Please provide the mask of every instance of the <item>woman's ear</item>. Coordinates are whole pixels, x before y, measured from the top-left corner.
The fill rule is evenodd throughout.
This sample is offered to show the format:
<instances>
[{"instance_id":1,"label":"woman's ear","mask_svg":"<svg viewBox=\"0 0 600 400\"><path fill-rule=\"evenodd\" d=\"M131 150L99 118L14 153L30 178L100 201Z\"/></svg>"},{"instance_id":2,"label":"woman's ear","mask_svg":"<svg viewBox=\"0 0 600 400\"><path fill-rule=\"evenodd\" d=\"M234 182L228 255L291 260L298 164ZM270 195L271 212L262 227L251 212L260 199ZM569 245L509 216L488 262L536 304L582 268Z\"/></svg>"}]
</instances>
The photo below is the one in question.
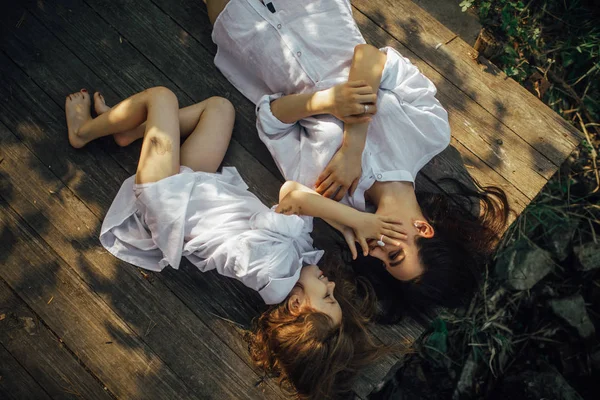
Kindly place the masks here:
<instances>
[{"instance_id":1,"label":"woman's ear","mask_svg":"<svg viewBox=\"0 0 600 400\"><path fill-rule=\"evenodd\" d=\"M431 238L433 237L435 233L434 228L426 221L422 220L418 220L414 222L414 226L417 230L419 236L426 238Z\"/></svg>"}]
</instances>

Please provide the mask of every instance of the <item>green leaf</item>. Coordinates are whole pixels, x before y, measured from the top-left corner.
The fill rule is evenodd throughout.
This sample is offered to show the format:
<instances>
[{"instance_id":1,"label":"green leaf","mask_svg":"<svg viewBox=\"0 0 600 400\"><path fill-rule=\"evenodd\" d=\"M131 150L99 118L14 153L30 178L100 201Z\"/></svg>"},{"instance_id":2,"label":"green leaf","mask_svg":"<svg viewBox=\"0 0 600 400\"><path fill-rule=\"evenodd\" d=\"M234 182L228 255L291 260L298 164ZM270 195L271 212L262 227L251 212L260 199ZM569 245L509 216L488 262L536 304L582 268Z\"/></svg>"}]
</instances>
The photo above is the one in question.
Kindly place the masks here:
<instances>
[{"instance_id":1,"label":"green leaf","mask_svg":"<svg viewBox=\"0 0 600 400\"><path fill-rule=\"evenodd\" d=\"M448 348L447 340L448 332L445 322L441 318L437 318L432 322L433 332L426 338L424 345L425 353L429 359L430 359L441 365L445 365L446 361L444 355L447 354Z\"/></svg>"},{"instance_id":2,"label":"green leaf","mask_svg":"<svg viewBox=\"0 0 600 400\"><path fill-rule=\"evenodd\" d=\"M473 1L475 0L463 0L459 5L461 8L462 12L466 12L473 4Z\"/></svg>"}]
</instances>

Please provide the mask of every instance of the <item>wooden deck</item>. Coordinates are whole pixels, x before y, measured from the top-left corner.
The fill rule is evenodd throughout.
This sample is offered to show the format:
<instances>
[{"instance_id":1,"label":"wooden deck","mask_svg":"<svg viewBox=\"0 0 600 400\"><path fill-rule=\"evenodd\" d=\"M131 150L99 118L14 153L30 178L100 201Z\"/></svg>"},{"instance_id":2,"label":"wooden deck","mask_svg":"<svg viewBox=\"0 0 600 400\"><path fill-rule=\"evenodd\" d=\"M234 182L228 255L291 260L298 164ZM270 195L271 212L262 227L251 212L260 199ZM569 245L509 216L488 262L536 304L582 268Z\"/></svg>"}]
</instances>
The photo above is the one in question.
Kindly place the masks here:
<instances>
[{"instance_id":1,"label":"wooden deck","mask_svg":"<svg viewBox=\"0 0 600 400\"><path fill-rule=\"evenodd\" d=\"M146 273L114 258L100 246L98 239L101 222L123 180L134 173L140 143L122 150L107 138L78 151L68 145L64 115L64 95L84 87L102 92L110 104L150 86L165 85L177 94L183 106L213 95L226 95L238 108L235 134L225 162L238 168L252 190L267 204L274 204L282 178L255 131L253 106L220 75L212 61L216 50L203 3L199 0L36 0L3 4L0 24L0 398L29 399L114 399L276 399L285 397L271 379L261 383L261 373L252 367L239 331L263 308L257 295L232 280L184 266L179 272L168 269L160 274ZM578 142L580 134L534 97L492 65L472 60L472 48L408 0L353 0L355 17L368 41L377 46L391 45L408 57L438 86L438 97L449 112L453 135L452 146L428 165L418 179L419 190L440 190L436 182L443 176L465 174L465 169L481 183L501 186L508 192L513 210L518 214L535 196ZM397 360L391 358L366 371L354 389L359 397L366 397ZM376 336L385 342L416 338L423 327L407 322L397 326L373 328ZM324 224L316 224L316 243L326 249L339 240Z\"/></svg>"}]
</instances>

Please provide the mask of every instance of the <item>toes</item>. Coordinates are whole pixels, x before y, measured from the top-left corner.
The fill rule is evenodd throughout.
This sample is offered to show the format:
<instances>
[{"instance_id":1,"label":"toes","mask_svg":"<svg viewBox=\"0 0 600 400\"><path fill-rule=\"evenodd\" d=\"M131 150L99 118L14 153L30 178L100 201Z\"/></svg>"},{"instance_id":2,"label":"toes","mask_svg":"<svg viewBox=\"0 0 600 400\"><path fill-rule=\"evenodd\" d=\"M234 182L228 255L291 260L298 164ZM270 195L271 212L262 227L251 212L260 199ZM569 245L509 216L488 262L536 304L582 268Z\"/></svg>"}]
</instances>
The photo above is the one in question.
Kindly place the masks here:
<instances>
[{"instance_id":1,"label":"toes","mask_svg":"<svg viewBox=\"0 0 600 400\"><path fill-rule=\"evenodd\" d=\"M101 102L99 103L105 104L105 101L101 93L99 92L95 92L94 94L94 98L96 102Z\"/></svg>"}]
</instances>

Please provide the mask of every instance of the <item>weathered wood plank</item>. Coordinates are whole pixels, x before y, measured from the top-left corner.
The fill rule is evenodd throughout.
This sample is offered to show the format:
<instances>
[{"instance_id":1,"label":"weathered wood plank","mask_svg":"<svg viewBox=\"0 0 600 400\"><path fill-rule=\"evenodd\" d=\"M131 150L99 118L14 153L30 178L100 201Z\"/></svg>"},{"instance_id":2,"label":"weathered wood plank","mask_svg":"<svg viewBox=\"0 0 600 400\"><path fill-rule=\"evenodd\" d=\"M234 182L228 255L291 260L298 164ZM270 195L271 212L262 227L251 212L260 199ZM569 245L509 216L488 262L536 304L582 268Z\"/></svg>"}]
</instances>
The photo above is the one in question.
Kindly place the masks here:
<instances>
[{"instance_id":1,"label":"weathered wood plank","mask_svg":"<svg viewBox=\"0 0 600 400\"><path fill-rule=\"evenodd\" d=\"M224 303L230 311L240 309L240 294L251 297L255 308L251 313L236 312L229 315L212 310L212 314L222 315L228 319L237 319L248 322L255 316L262 302L258 297L248 295L249 290L240 285L236 291L234 281L219 278L215 273L197 278L202 284L200 288L197 286L190 291L190 297L196 297L199 292L204 294L204 302L197 309L209 311L201 313L200 318L222 339L244 359L247 359L247 347L240 339L239 333L229 324L211 315L211 308L222 308L219 303ZM240 169L249 186L266 202L274 203L280 182L267 171L238 144L234 141L228 151L226 159L234 162ZM138 84L133 76L123 79L115 76L116 72L102 69L96 72L96 64L106 65L110 60L125 58L132 64L142 63L143 57L134 48L128 48L126 57L121 51L113 52L111 45L106 49L97 51L90 63L86 57L81 58L93 72L104 77L109 87L114 86L117 93L122 82L128 88L134 87L136 92L145 88ZM82 33L84 38L90 37L99 43L106 42L105 32L111 33L110 26L98 25L103 22L92 10L90 15L83 10L69 8L77 14L77 21L86 25L88 30ZM77 49L76 51L84 51L84 47L98 47L95 42L84 41L82 45L77 42L81 37L76 28L60 35L61 39ZM55 12L53 3L45 3L42 23L47 23L50 19L57 29L69 29L69 21L62 21ZM154 84L162 84L169 80L154 69L147 68L143 73L151 75L145 79L154 79ZM44 88L53 93L61 92L61 82L44 79ZM169 282L172 290L181 298L180 288L158 274L157 279L162 282ZM183 93L179 94L188 104L192 101ZM39 48L46 59L53 55ZM28 73L36 78L41 79L34 70ZM185 272L180 282L189 282ZM190 274L202 275L198 271L191 270ZM75 34L77 41L68 35ZM214 288L222 284L220 291ZM135 166L130 168L135 172ZM102 218L103 214L96 217ZM173 275L178 277L179 273Z\"/></svg>"},{"instance_id":2,"label":"weathered wood plank","mask_svg":"<svg viewBox=\"0 0 600 400\"><path fill-rule=\"evenodd\" d=\"M212 57L201 44L191 36L153 3L147 0L90 0L86 2L101 16L109 21L121 35L195 101L199 101L211 96L219 95L228 98L237 108L244 107L254 110L252 104L229 84L221 75L213 64ZM280 176L279 172L267 149L257 136L254 129L250 130L245 128L255 126L254 112L246 113L238 112L234 136L245 149L255 156L273 175Z\"/></svg>"},{"instance_id":3,"label":"weathered wood plank","mask_svg":"<svg viewBox=\"0 0 600 400\"><path fill-rule=\"evenodd\" d=\"M0 322L0 342L12 355L18 362L44 390L49 395L54 399L79 399L83 397L87 399L100 399L107 400L113 398L100 382L85 369L54 333L47 328L39 319L37 315L19 298L12 291L4 282L0 280L0 315L5 316ZM47 302L47 307L54 307L52 297Z\"/></svg>"},{"instance_id":4,"label":"weathered wood plank","mask_svg":"<svg viewBox=\"0 0 600 400\"><path fill-rule=\"evenodd\" d=\"M207 322L220 337L226 336L229 340L226 340L229 347L238 349L240 354L245 358L247 358L247 348L239 338L239 333L234 330L226 323L209 315L205 311L204 316L205 321L208 318ZM206 301L199 309L209 308L220 302L219 298L224 298L230 301L224 301L227 303L232 304L234 309L238 297L234 291L231 296L223 295L231 292L231 286L225 285L222 291L216 291L213 285L210 284L210 278L209 282L205 282L205 285L208 290L202 290L202 293L206 293L207 296ZM241 174L244 175L251 187L253 186L258 189L259 194L264 191L265 183L265 173L264 168L253 159L254 165L245 165L248 163L241 163L244 167ZM244 157L249 158L241 153L246 151L238 145L232 142L232 147L229 149L228 158L232 159L237 161ZM52 80L44 79L44 87L51 86L51 91L56 92L60 90ZM271 176L271 182L277 182L275 186L271 185L274 189L271 193L277 193L279 183L275 178ZM249 321L256 313L255 311L254 313L245 315L245 320ZM190 292L192 297L199 291L197 286L194 291ZM212 276L212 280L219 281L220 277ZM52 57L52 54L43 53L46 58ZM229 329L226 334L224 336L224 327ZM34 70L30 74L37 76ZM172 289L177 293L177 286ZM255 305L261 303L254 300ZM38 50L42 52L45 50L43 48ZM228 281L229 285L231 285L232 281ZM245 287L242 291L248 291ZM215 294L221 294L215 298ZM227 315L228 320L232 318ZM46 4L46 10L48 10L48 6ZM211 321L216 320L216 324ZM254 379L258 381L258 376ZM72 39L69 43L73 44ZM216 327L214 325L222 324ZM196 270L195 274L199 274ZM177 297L181 297L179 293ZM102 56L99 60L101 61ZM159 280L161 280L159 275Z\"/></svg>"},{"instance_id":5,"label":"weathered wood plank","mask_svg":"<svg viewBox=\"0 0 600 400\"><path fill-rule=\"evenodd\" d=\"M211 394L217 396L245 398L260 389L253 386L258 378L240 358L236 355L167 288L159 282L149 283L133 268L119 261L103 250L97 239L101 222L75 195L31 154L18 144L6 145L0 151L5 159L3 163L4 168L11 168L9 184L13 187L11 204L77 272L117 313L127 320L129 326L153 348L164 361L185 379L186 384L201 394ZM268 390L264 396L269 397L273 395ZM173 330L178 332L177 337L173 338ZM25 105L22 110L30 113ZM76 193L79 187L73 186Z\"/></svg>"},{"instance_id":6,"label":"weathered wood plank","mask_svg":"<svg viewBox=\"0 0 600 400\"><path fill-rule=\"evenodd\" d=\"M488 62L479 64L473 60L471 55L475 50L425 11L409 0L386 0L374 2L366 0L353 0L352 4L361 12L398 40L463 92L497 118L500 123L508 127L556 165L560 165L582 138L580 133L566 121L492 64Z\"/></svg>"},{"instance_id":7,"label":"weathered wood plank","mask_svg":"<svg viewBox=\"0 0 600 400\"><path fill-rule=\"evenodd\" d=\"M51 398L7 350L0 343L0 398L8 400L50 400Z\"/></svg>"},{"instance_id":8,"label":"weathered wood plank","mask_svg":"<svg viewBox=\"0 0 600 400\"><path fill-rule=\"evenodd\" d=\"M238 148L234 140L225 160L232 160L235 165L244 166L240 170L252 189L257 188L263 189L257 193L261 199L268 204L275 204L276 196L280 183L274 176L267 176L262 168L252 157L237 150ZM64 23L84 24L89 32L85 32L83 38L77 33L77 41L81 41L80 47L97 47L92 43L85 42L88 36L106 42L102 32L95 29L92 21L87 20L86 15L81 9L77 9L78 21L66 20L62 22L54 17L51 8L46 4L43 11L45 16L44 21L48 18L52 20L52 24L59 24L61 28L67 29L69 27ZM219 301L220 315L239 323L247 325L251 317L261 308L257 307L256 296L250 296L255 302L242 302L247 305L251 305L246 311L240 312L241 308L239 298L232 301ZM205 302L210 302L211 290L198 290L198 286L206 286L205 279L198 279L190 288L189 297L183 299L193 310L197 305L198 301L202 301L199 294L205 294ZM166 271L173 280L177 279L182 285L190 281L190 277L179 272ZM112 50L114 46L102 47L101 52L112 58L117 58ZM223 283L227 286L236 286L231 282L214 279L214 282L209 282L209 287ZM317 235L317 242L327 248L324 242L329 241L327 235ZM126 56L130 59L134 59L130 53ZM88 64L89 68L94 69L93 64ZM244 290L240 290L240 294L248 293ZM317 228L316 232L324 232ZM233 343L240 344L239 340ZM192 271L191 278L195 276ZM176 292L181 295L181 290ZM253 130L254 126L248 128ZM38 11L34 11L38 16ZM71 46L76 45L71 42ZM97 57L102 58L99 54Z\"/></svg>"},{"instance_id":9,"label":"weathered wood plank","mask_svg":"<svg viewBox=\"0 0 600 400\"><path fill-rule=\"evenodd\" d=\"M9 75L15 77L15 79L18 83L19 88L15 88L14 91L17 92L18 96L27 96L32 95L34 98L39 99L45 97L35 92L36 92L35 87L32 91L31 84L28 88L27 85L23 86L25 81L22 77L16 76L14 75L18 75L15 71L11 70ZM61 108L56 107L52 107L48 102L48 98L42 105L37 103L34 105L29 103L29 106L45 110L49 108L52 109L56 108L57 109L52 116L45 115L41 120L44 121L48 119L59 118L62 120L64 113ZM35 70L31 71L30 69L29 73L37 77L44 82L44 87L50 86L56 93L60 90L56 88L61 86L58 84L52 80L52 76L61 74L60 73L48 74L48 77L43 76L45 75L37 76ZM59 137L54 136L53 139L56 140L53 145L58 146L63 145L68 149L68 145L64 137L58 136ZM105 211L111 203L107 202L102 204L100 212L97 212L97 216L101 219ZM199 330L198 335L195 339L199 339L199 337L201 341L206 341L206 337L204 336L208 336L203 334L202 330ZM59 127L55 130L64 132L65 130L64 122L56 122ZM170 358L177 359L177 352L168 351L164 354L172 354ZM253 385L258 379L258 375L254 374L254 378L250 379L249 385ZM189 364L188 368L197 371L196 373L200 373L201 369L195 368L194 364ZM23 109L23 105L16 105L16 110L12 110L18 114L19 110ZM244 368L237 368L237 373L242 374L245 372ZM49 52L44 53L45 58L51 58L52 56ZM183 347L179 351L188 354L189 352ZM213 351L218 351L219 346L215 345ZM76 193L80 190L80 187L75 186ZM43 126L44 124L38 121L37 126ZM179 325L185 325L185 321L181 321ZM13 113L8 113L9 120L13 114ZM63 90L65 92L69 90L68 88L64 87ZM112 193L112 197L116 193L116 189ZM2 65L8 65L12 63L8 62ZM76 164L71 167L76 170ZM52 48L54 48L57 46L55 42ZM12 120L19 120L18 116ZM193 324L187 324L187 326L193 326ZM92 235L97 236L97 232ZM199 359L202 359L203 357L198 356ZM43 49L38 49L39 51L43 51ZM28 103L27 99L23 100ZM223 355L227 354L226 350ZM28 107L26 105L24 108L26 109ZM95 224L99 224L98 220ZM190 342L194 342L194 340L190 340ZM34 149L36 144L33 144ZM244 354L248 353L246 350ZM266 396L270 395L268 392ZM67 61L63 62L67 64ZM52 114L49 111L48 114ZM221 293L227 293L226 291ZM143 327L146 329L146 326ZM13 84L16 82L12 82Z\"/></svg>"},{"instance_id":10,"label":"weathered wood plank","mask_svg":"<svg viewBox=\"0 0 600 400\"><path fill-rule=\"evenodd\" d=\"M172 372L129 328L122 320L118 319L106 304L94 294L46 244L7 204L2 193L0 200L0 221L4 239L0 244L0 253L3 259L3 267L0 271L0 277L24 299L27 303L70 348L75 350L78 357L119 397L156 399L167 398L195 398ZM14 161L6 159L5 146L10 146L9 139L2 135L3 166ZM42 221L43 216L30 209L28 215ZM46 303L54 296L52 308ZM112 341L112 345L107 345L106 341Z\"/></svg>"},{"instance_id":11,"label":"weathered wood plank","mask_svg":"<svg viewBox=\"0 0 600 400\"><path fill-rule=\"evenodd\" d=\"M197 271L192 270L187 277L179 271L168 271L167 273L177 278L179 283L195 282L193 286L188 286L187 291L182 291L180 286L168 279L165 280L170 288L189 305L193 305L196 313L204 314L204 317L213 330L221 333L222 337L229 338L227 342L241 354L247 354L247 348L239 338L238 332L227 323L219 318L210 318L210 313L229 319L237 320L231 316L240 316L247 326L252 315L256 315L256 310L249 309L252 313L247 312L240 313L240 309L252 304L256 306L260 303L255 294L252 302L243 301L243 297L248 297L249 293L248 289L241 287L237 288L242 295L230 295L225 297L226 300L215 298L215 293L232 293L232 286L237 287L234 282L219 277L213 274L201 274ZM252 164L249 160L242 160L246 167L243 172L247 178L252 178L255 185L261 185L263 188L268 187L272 188L271 193L275 192L279 185L276 179L272 176L268 180L261 165L254 159ZM81 234L85 237L87 231L94 222L85 217L86 213L80 207L76 207L77 215L87 226L80 226L82 229ZM54 213L50 213L46 210L45 214L50 216L53 221L57 218L62 218L66 224L70 224L74 223L65 210L61 210ZM387 370L384 363L382 365L374 367L377 377L383 376ZM58 192L65 196L64 188L60 188L60 183L56 183L51 185L53 191ZM369 379L363 386L367 388L362 392L367 394L372 386ZM18 182L13 185L23 188L27 185L21 182ZM35 182L35 177L30 177L25 180ZM181 312L170 311L182 318ZM85 245L79 245L78 247L84 248L91 245L89 243ZM65 231L65 226L59 226L60 231ZM252 169L260 169L260 171L252 173ZM33 201L41 201L44 197L40 197ZM196 279L192 282L188 276L192 276ZM176 324L173 324L172 330L176 330ZM53 237L57 232L49 232ZM122 276L115 280L123 281ZM182 351L189 351L184 347ZM126 266L122 266L122 268L131 268ZM239 162L239 156L235 158ZM102 251L100 248L94 251ZM219 312L219 310L225 310L225 312ZM165 296L159 294L160 298ZM69 207L74 208L74 204ZM184 320L183 324L188 324ZM267 182L271 182L270 186ZM274 200L273 196L270 200ZM107 257L112 258L108 254ZM109 268L105 266L102 268Z\"/></svg>"},{"instance_id":12,"label":"weathered wood plank","mask_svg":"<svg viewBox=\"0 0 600 400\"><path fill-rule=\"evenodd\" d=\"M71 51L77 53L82 60L79 64L88 71L83 73L75 71L75 78L69 77L64 79L62 84L57 84L55 79L46 87L47 82L44 78L44 72L38 73L34 79L51 95L55 103L60 104L65 91L74 90L69 85L87 76L92 76L92 80L108 87L105 93L110 100L111 96L115 99L123 97L122 93L129 91L138 91L137 86L133 83L136 79L135 64L143 58L139 57L136 48L140 48L140 44L147 46L142 51L146 57L154 57L151 44L154 37L143 37L139 32L134 35L135 41L128 42L129 36L125 35L119 39L119 35L112 28L106 29L110 32L103 36L98 34L100 24L93 23L93 19L81 18L78 12L70 12L60 9L60 3L53 9L49 8L42 9L30 8L35 15L34 21L39 22L43 25L49 27ZM166 285L173 293L185 286L184 294L180 295L181 300L199 316L214 333L224 328L225 335L231 339L224 339L230 347L234 348L236 353L241 354L246 350L243 343L236 337L237 333L231 325L218 318L210 318L211 313L227 318L241 321L246 324L249 319L258 309L259 303L255 294L249 292L244 288L236 284L213 275L208 278L194 270L182 272L178 271L169 271L162 276L153 274L150 279L152 285L157 284ZM275 202L279 182L276 176L271 175L267 180L271 183L265 184L260 174L265 172L262 168L235 140L227 156L228 162L232 162L240 167L255 164L259 166L254 170L247 172L245 168L240 170L245 179L249 181L251 188L263 193L257 193L264 201ZM171 82L168 78L175 76L174 80L177 84L169 85L185 100L186 94L190 94L189 98L200 100L206 95L199 96L198 92L186 91L186 87L204 88L206 94L206 86L210 90L215 87L213 83L206 83L206 76L190 74L191 69L186 67L181 69L171 66L166 75L162 75L162 71L156 72L154 67L149 64L142 69L147 78L144 82L154 85L163 77L170 76L165 79L167 83ZM158 18L160 27L168 26L167 33L179 33L179 37L159 38L163 49L173 46L175 47L188 46L193 39L186 35L186 31L168 21L164 21L162 15L151 8L150 19L145 14L145 3L138 1L126 12L135 13L141 23ZM247 146L247 136L251 135L249 139L259 141L254 132L254 116L253 107L243 98L240 102L233 100L237 104L245 102L244 106L248 115L238 119L236 129L236 138L244 141L244 145ZM243 307L236 306L241 299L231 299L231 301L211 300L209 293L201 290L205 287L213 291L217 288L233 293L239 293L244 303ZM70 52L64 52L54 56L50 54L53 50L44 52L44 47L53 45L56 41L50 40L37 48L43 50L38 53L29 51L39 57L41 53L44 63L48 57L53 60L51 70L60 70L56 62L62 58L62 54L69 56ZM178 54L179 50L165 52L161 57L165 58L166 53L172 60L159 60L152 58L150 60L161 69L170 62L172 63L177 58L170 56L174 53ZM119 64L110 65L110 56L117 56L113 59L124 58L125 70L123 80L117 77L119 70ZM102 205L92 204L94 214L96 218L101 218L109 203L103 201ZM27 60L27 53L18 53L13 49L11 55L19 54L20 60L26 60L19 64L30 71L29 63L35 63L35 60ZM484 164L482 165L488 168L491 178L483 182L489 184L489 180L502 181L503 178L498 179L499 175ZM131 172L132 161L136 158L135 154L125 163L119 163ZM79 7L77 11L86 6L79 2L67 1L67 10L73 5ZM406 330L392 328L392 332L400 336L407 335ZM29 146L34 145L37 153L43 147L29 140ZM102 16L108 15L107 20L113 25L114 14L102 14ZM117 29L121 32L125 22L118 20ZM122 176L127 174L121 169L119 178L113 179L120 184ZM79 189L71 183L71 187L76 195L80 197ZM249 156L251 161L238 162L241 156ZM25 48L30 46L25 40L16 44ZM270 161L270 156L264 151L256 151L250 148L254 154L266 154ZM64 131L64 124L54 121L53 124L61 125L57 132ZM195 55L203 54L197 48L197 44L193 44ZM44 102L44 100L27 99L28 103ZM93 16L106 25L105 21L88 12L85 14ZM204 58L212 67L212 60L204 54ZM72 170L78 171L76 164L68 164ZM210 50L210 43L198 42ZM418 328L408 334L413 336L419 333ZM474 154L467 150L458 150L463 154ZM93 40L86 41L83 37L97 38L97 42ZM34 8L44 4L48 7L48 2L42 3L38 2ZM119 12L122 5L117 5L115 12ZM204 297L200 298L198 294L199 288ZM70 70L75 64L71 62L69 69L64 70ZM37 157L44 158L49 156L43 154ZM144 32L145 33L152 32L156 27ZM20 126L16 120L12 126ZM123 154L132 155L126 149ZM434 164L438 170L442 164ZM202 30L207 26L199 23ZM72 24L73 28L69 31L68 24ZM217 72L212 72L211 81ZM189 80L196 81L187 86ZM96 50L103 55L96 56ZM108 198L112 200L110 189ZM223 94L216 91L210 94ZM229 84L221 82L226 88ZM87 46L91 50L85 53ZM44 65L35 67L43 69ZM263 145L258 142L257 148ZM31 95L32 99L39 96ZM211 311L205 312L204 307ZM99 147L105 150L105 145ZM121 268L131 268L126 265ZM47 96L41 96L43 98L47 100ZM21 126L22 131L27 128ZM94 7L97 11L100 6ZM55 22L61 19L63 22ZM219 79L224 80L218 74ZM10 115L7 119L13 119ZM67 146L65 139L63 144ZM127 55L133 53L132 57ZM39 131L40 136L44 134ZM191 281L189 277L195 278ZM164 8L162 3L160 8ZM180 45L176 42L180 40ZM89 188L89 184L84 187ZM43 111L49 114L49 111ZM103 41L108 38L107 42ZM13 112L13 116L17 114Z\"/></svg>"}]
</instances>

